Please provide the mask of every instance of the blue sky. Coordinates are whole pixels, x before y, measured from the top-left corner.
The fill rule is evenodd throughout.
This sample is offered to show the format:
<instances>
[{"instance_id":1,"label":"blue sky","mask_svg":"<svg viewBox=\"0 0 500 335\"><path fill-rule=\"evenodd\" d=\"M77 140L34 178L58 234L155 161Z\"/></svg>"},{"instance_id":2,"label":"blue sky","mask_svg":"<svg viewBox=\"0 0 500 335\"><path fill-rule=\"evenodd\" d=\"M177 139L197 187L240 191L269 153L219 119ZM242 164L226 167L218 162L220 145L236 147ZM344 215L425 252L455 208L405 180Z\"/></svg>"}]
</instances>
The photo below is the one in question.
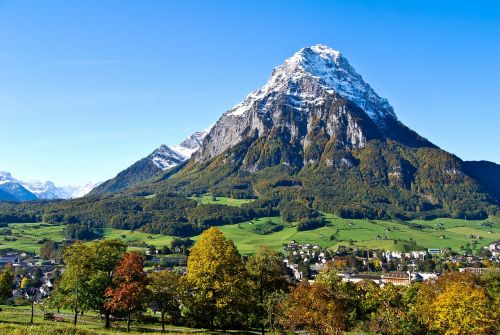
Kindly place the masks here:
<instances>
[{"instance_id":1,"label":"blue sky","mask_svg":"<svg viewBox=\"0 0 500 335\"><path fill-rule=\"evenodd\" d=\"M175 144L194 131L204 129L253 90L263 85L273 68L302 47L321 42L341 51L364 78L380 95L389 99L401 121L444 149L468 160L486 159L500 163L500 64L500 4L496 1L192 1L34 1L0 1L0 170L7 170L20 179L48 179L62 185L110 178L161 144Z\"/></svg>"}]
</instances>

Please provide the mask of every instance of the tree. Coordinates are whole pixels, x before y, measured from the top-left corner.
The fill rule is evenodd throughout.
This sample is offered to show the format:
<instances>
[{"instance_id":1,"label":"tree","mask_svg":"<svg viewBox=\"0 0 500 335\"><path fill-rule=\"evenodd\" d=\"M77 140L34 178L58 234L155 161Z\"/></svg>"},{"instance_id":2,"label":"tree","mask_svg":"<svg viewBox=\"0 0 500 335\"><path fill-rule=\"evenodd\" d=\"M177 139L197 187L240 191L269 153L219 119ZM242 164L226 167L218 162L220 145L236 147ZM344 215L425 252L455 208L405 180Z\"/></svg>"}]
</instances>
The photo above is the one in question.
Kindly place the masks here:
<instances>
[{"instance_id":1,"label":"tree","mask_svg":"<svg viewBox=\"0 0 500 335\"><path fill-rule=\"evenodd\" d=\"M28 277L23 277L20 284L20 288L31 305L31 319L30 323L33 324L34 316L34 304L37 299L38 291L32 284L33 284L29 279Z\"/></svg>"},{"instance_id":2,"label":"tree","mask_svg":"<svg viewBox=\"0 0 500 335\"><path fill-rule=\"evenodd\" d=\"M208 321L208 325L212 330L217 326L224 327L235 324L243 318L246 305L247 294L244 293L247 287L245 270L239 253L232 241L226 239L221 231L213 227L202 233L199 239L192 248L188 259L186 280L193 289L189 312L196 318L198 322Z\"/></svg>"},{"instance_id":3,"label":"tree","mask_svg":"<svg viewBox=\"0 0 500 335\"><path fill-rule=\"evenodd\" d=\"M375 333L379 333L391 335L407 334L406 330L403 326L401 322L407 319L407 315L405 307L403 303L403 289L400 287L392 284L388 284L379 289L372 296L377 306L376 310L370 314L370 330Z\"/></svg>"},{"instance_id":4,"label":"tree","mask_svg":"<svg viewBox=\"0 0 500 335\"><path fill-rule=\"evenodd\" d=\"M495 311L489 308L492 303L493 297L488 296L488 291L481 287L479 277L471 273L466 272L462 273L455 272L446 274L440 277L435 281L422 284L417 296L416 310L418 317L429 329L448 335L489 334L499 327L498 320L495 320Z\"/></svg>"},{"instance_id":5,"label":"tree","mask_svg":"<svg viewBox=\"0 0 500 335\"><path fill-rule=\"evenodd\" d=\"M77 321L77 314L86 309L91 309L99 311L105 315L105 327L110 328L110 309L106 307L106 301L109 300L105 295L106 289L112 284L114 271L117 265L126 249L126 245L122 242L113 238L113 240L95 241L88 243L77 242L71 246L66 248L64 255L64 260L66 267L59 284L55 292L57 298L58 306L67 306L72 308L75 314L74 319L75 325Z\"/></svg>"},{"instance_id":6,"label":"tree","mask_svg":"<svg viewBox=\"0 0 500 335\"><path fill-rule=\"evenodd\" d=\"M180 313L180 276L178 273L168 270L162 270L164 271L151 273L148 277L148 281L149 283L147 287L149 292L149 299L148 299L153 310L159 310L161 314L162 331L165 331L165 314L168 313L172 317L177 317Z\"/></svg>"},{"instance_id":7,"label":"tree","mask_svg":"<svg viewBox=\"0 0 500 335\"><path fill-rule=\"evenodd\" d=\"M287 329L292 332L305 331L310 334L327 335L337 335L344 334L346 313L343 305L323 284L315 283L311 285L305 280L296 287L285 301L283 307L284 310L283 317L281 321L285 329Z\"/></svg>"},{"instance_id":8,"label":"tree","mask_svg":"<svg viewBox=\"0 0 500 335\"><path fill-rule=\"evenodd\" d=\"M435 316L430 326L431 329L441 332L447 335L486 334L492 333L495 321L492 316L488 308L488 301L484 289L470 286L466 286L460 283L452 283L439 295L432 305Z\"/></svg>"},{"instance_id":9,"label":"tree","mask_svg":"<svg viewBox=\"0 0 500 335\"><path fill-rule=\"evenodd\" d=\"M115 287L110 287L105 291L105 296L111 299L105 303L107 307L117 311L125 311L127 314L127 332L130 332L131 314L133 312L142 309L144 303L147 296L146 280L146 276L143 270L143 260L137 253L129 252L124 254L123 258L117 266L113 280Z\"/></svg>"},{"instance_id":10,"label":"tree","mask_svg":"<svg viewBox=\"0 0 500 335\"><path fill-rule=\"evenodd\" d=\"M40 248L40 254L41 258L46 259L56 259L61 258L63 248L59 246L58 242L53 241L49 240L44 242Z\"/></svg>"},{"instance_id":11,"label":"tree","mask_svg":"<svg viewBox=\"0 0 500 335\"><path fill-rule=\"evenodd\" d=\"M324 268L320 272L316 278L316 282L323 285L338 301L342 303L346 312L346 318L345 320L346 326L350 326L362 315L361 298L362 292L359 286L351 282L343 282L332 262L328 262Z\"/></svg>"},{"instance_id":12,"label":"tree","mask_svg":"<svg viewBox=\"0 0 500 335\"><path fill-rule=\"evenodd\" d=\"M87 245L81 242L77 242L66 249L64 253L64 261L66 266L62 276L61 281L58 287L58 294L63 297L62 303L72 309L74 313L74 325L78 324L77 323L78 314L88 308L88 297L87 293L91 291L88 285L88 281L92 270L93 250Z\"/></svg>"},{"instance_id":13,"label":"tree","mask_svg":"<svg viewBox=\"0 0 500 335\"><path fill-rule=\"evenodd\" d=\"M109 328L111 326L110 319L111 310L106 306L106 302L109 300L105 295L106 289L112 285L114 273L117 266L126 250L126 246L122 241L115 239L110 240L96 241L90 243L90 248L94 249L91 272L89 279L89 288L90 290L87 295L88 299L88 303L91 308L98 311L105 316L105 328Z\"/></svg>"},{"instance_id":14,"label":"tree","mask_svg":"<svg viewBox=\"0 0 500 335\"><path fill-rule=\"evenodd\" d=\"M283 263L278 254L270 248L266 246L261 246L254 256L250 257L246 265L246 268L250 278L252 289L256 294L258 302L257 305L261 328L261 332L263 335L265 331L266 321L265 302L270 294L281 289L286 290L288 285L288 282L284 274Z\"/></svg>"},{"instance_id":15,"label":"tree","mask_svg":"<svg viewBox=\"0 0 500 335\"><path fill-rule=\"evenodd\" d=\"M14 277L13 268L11 264L9 264L2 270L4 271L0 271L0 299L3 303L6 299L8 299L12 297L12 290Z\"/></svg>"}]
</instances>

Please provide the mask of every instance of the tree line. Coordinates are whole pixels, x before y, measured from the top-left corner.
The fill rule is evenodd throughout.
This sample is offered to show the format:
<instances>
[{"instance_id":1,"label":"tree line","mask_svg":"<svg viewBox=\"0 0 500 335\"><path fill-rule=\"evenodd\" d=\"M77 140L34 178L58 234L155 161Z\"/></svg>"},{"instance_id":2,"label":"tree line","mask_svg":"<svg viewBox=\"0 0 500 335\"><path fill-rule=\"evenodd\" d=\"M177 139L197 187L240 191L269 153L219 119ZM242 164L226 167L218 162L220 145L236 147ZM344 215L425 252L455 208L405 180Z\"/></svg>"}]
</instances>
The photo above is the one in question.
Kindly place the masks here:
<instances>
[{"instance_id":1,"label":"tree line","mask_svg":"<svg viewBox=\"0 0 500 335\"><path fill-rule=\"evenodd\" d=\"M106 240L87 243L77 242L64 250L65 268L53 294L48 298L53 308L71 308L74 313L74 324L82 312L95 311L103 315L105 327L111 327L111 316L127 318L128 330L133 319L141 315L148 309L160 313L163 330L166 323L193 327L227 330L233 329L281 332L306 332L312 334L342 334L347 331L367 331L378 334L494 334L499 331L500 291L500 275L496 273L480 277L470 273L450 272L435 280L403 287L390 284L380 287L371 280L357 284L342 281L333 265L326 265L312 284L307 281L292 283L280 255L267 247L261 247L254 256L242 257L233 243L214 226L204 232L191 248L186 272L167 270L144 272L142 257L135 252L126 252L126 246L119 240Z\"/></svg>"}]
</instances>

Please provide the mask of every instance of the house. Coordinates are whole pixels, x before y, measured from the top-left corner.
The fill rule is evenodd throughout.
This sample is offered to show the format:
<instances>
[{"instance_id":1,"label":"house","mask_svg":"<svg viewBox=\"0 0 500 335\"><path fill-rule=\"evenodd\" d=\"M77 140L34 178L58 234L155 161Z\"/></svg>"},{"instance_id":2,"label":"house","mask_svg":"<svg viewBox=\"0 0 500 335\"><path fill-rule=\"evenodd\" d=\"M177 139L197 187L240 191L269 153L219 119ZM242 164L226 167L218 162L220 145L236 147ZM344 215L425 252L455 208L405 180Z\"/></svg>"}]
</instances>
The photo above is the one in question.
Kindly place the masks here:
<instances>
[{"instance_id":1,"label":"house","mask_svg":"<svg viewBox=\"0 0 500 335\"><path fill-rule=\"evenodd\" d=\"M381 277L380 275L372 274L364 274L350 273L342 272L338 274L340 275L338 276L342 277L342 281L346 282L350 282L357 283L364 281L372 281L379 285L381 284Z\"/></svg>"},{"instance_id":2,"label":"house","mask_svg":"<svg viewBox=\"0 0 500 335\"><path fill-rule=\"evenodd\" d=\"M438 274L434 273L419 272L418 274L421 278L422 276L422 280L425 281L433 279L436 279L438 276Z\"/></svg>"},{"instance_id":3,"label":"house","mask_svg":"<svg viewBox=\"0 0 500 335\"><path fill-rule=\"evenodd\" d=\"M409 273L403 272L391 272L381 276L381 283L382 285L386 284L391 283L394 285L402 286L406 286L410 284L411 282L411 277Z\"/></svg>"},{"instance_id":4,"label":"house","mask_svg":"<svg viewBox=\"0 0 500 335\"><path fill-rule=\"evenodd\" d=\"M430 248L429 250L428 248L428 253L432 255L440 254L441 252L441 250L439 249Z\"/></svg>"},{"instance_id":5,"label":"house","mask_svg":"<svg viewBox=\"0 0 500 335\"><path fill-rule=\"evenodd\" d=\"M489 272L500 272L500 268L480 268L468 267L466 268L459 268L459 271L462 272L471 272L475 274L481 274Z\"/></svg>"}]
</instances>

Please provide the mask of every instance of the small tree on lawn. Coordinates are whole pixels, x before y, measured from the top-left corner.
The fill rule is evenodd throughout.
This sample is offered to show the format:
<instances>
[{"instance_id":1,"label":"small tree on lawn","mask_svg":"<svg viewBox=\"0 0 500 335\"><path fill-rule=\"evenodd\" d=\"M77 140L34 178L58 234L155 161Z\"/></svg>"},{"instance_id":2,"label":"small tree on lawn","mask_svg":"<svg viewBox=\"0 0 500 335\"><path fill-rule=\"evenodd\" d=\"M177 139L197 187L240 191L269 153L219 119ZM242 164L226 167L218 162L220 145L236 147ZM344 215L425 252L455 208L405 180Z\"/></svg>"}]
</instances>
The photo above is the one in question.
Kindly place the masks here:
<instances>
[{"instance_id":1,"label":"small tree on lawn","mask_svg":"<svg viewBox=\"0 0 500 335\"><path fill-rule=\"evenodd\" d=\"M117 311L125 311L127 314L127 332L130 332L131 314L133 312L142 309L147 293L146 282L147 284L146 276L143 270L143 260L137 253L129 252L124 254L123 258L118 265L115 272L115 276L113 281L114 287L109 287L106 291L105 296L111 299L106 304L108 308Z\"/></svg>"},{"instance_id":2,"label":"small tree on lawn","mask_svg":"<svg viewBox=\"0 0 500 335\"><path fill-rule=\"evenodd\" d=\"M38 300L38 289L32 286L30 281L27 277L23 277L20 284L20 288L22 291L26 299L30 302L31 306L31 319L30 323L33 324L34 318L34 306L35 302Z\"/></svg>"},{"instance_id":3,"label":"small tree on lawn","mask_svg":"<svg viewBox=\"0 0 500 335\"><path fill-rule=\"evenodd\" d=\"M180 275L170 270L163 270L163 271L150 274L148 278L149 283L148 287L149 291L149 301L152 308L161 312L162 331L165 331L165 314L167 313L172 317L180 315L180 296L181 292Z\"/></svg>"},{"instance_id":4,"label":"small tree on lawn","mask_svg":"<svg viewBox=\"0 0 500 335\"><path fill-rule=\"evenodd\" d=\"M12 290L14 277L13 268L10 264L5 267L3 271L0 271L0 302L4 302L8 299L12 298Z\"/></svg>"}]
</instances>

